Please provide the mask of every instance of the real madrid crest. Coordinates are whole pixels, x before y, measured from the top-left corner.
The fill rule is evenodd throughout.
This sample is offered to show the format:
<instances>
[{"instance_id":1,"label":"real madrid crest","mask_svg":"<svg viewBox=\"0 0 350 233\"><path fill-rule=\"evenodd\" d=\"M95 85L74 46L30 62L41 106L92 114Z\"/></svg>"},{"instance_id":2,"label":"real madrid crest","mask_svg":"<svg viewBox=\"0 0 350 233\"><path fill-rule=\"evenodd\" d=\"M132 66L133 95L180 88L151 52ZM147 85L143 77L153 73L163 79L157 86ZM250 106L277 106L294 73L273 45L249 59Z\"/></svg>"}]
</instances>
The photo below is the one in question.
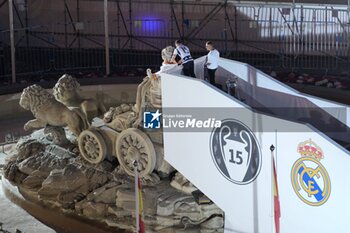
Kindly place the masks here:
<instances>
[{"instance_id":1,"label":"real madrid crest","mask_svg":"<svg viewBox=\"0 0 350 233\"><path fill-rule=\"evenodd\" d=\"M291 171L291 179L293 188L295 192L302 201L309 205L314 206L319 206L325 203L328 199L330 195L331 191L331 185L330 181L329 176L325 168L321 163L321 161L324 157L324 154L321 148L318 146L311 140L312 139L299 143L297 151L302 157L297 160L294 164Z\"/></svg>"},{"instance_id":2,"label":"real madrid crest","mask_svg":"<svg viewBox=\"0 0 350 233\"><path fill-rule=\"evenodd\" d=\"M257 140L251 130L241 122L233 119L227 119L222 121L221 127L215 128L211 134L210 143L212 157L217 168L224 177L233 183L242 185L247 184L255 180L260 171L262 161L260 148Z\"/></svg>"}]
</instances>

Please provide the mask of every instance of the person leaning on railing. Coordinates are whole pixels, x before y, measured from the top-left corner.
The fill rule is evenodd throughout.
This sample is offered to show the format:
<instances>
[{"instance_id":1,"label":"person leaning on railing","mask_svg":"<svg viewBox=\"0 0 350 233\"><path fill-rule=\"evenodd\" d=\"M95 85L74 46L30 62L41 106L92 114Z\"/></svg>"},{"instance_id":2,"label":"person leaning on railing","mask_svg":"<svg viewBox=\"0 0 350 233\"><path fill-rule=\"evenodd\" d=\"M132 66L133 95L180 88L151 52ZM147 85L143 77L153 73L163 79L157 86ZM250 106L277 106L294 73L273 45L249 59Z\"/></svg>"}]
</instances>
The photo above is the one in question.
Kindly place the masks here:
<instances>
[{"instance_id":1,"label":"person leaning on railing","mask_svg":"<svg viewBox=\"0 0 350 233\"><path fill-rule=\"evenodd\" d=\"M174 62L176 58L176 56L178 56L182 59L177 63L183 65L183 75L184 75L196 78L195 77L194 70L194 62L189 49L187 46L185 46L181 40L176 40L175 43L176 48L175 49L172 57L171 62Z\"/></svg>"}]
</instances>

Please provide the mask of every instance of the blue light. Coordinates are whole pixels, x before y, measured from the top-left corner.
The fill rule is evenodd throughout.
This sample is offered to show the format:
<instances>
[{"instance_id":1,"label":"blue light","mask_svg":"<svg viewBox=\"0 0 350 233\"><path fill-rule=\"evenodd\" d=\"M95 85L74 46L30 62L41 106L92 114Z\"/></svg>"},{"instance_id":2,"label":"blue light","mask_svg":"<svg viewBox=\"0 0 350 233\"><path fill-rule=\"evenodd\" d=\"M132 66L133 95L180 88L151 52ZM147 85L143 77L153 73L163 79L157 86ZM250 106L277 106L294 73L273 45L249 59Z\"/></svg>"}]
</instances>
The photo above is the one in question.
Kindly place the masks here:
<instances>
[{"instance_id":1,"label":"blue light","mask_svg":"<svg viewBox=\"0 0 350 233\"><path fill-rule=\"evenodd\" d=\"M140 26L136 28L138 28L142 30L142 31L153 32L161 31L163 27L164 22L160 19L137 19L139 20L135 20L135 22L137 21L141 22L138 25Z\"/></svg>"},{"instance_id":2,"label":"blue light","mask_svg":"<svg viewBox=\"0 0 350 233\"><path fill-rule=\"evenodd\" d=\"M143 28L147 31L151 31L152 32L156 31L160 31L162 27L162 21L158 20L146 20L144 21L145 27Z\"/></svg>"}]
</instances>

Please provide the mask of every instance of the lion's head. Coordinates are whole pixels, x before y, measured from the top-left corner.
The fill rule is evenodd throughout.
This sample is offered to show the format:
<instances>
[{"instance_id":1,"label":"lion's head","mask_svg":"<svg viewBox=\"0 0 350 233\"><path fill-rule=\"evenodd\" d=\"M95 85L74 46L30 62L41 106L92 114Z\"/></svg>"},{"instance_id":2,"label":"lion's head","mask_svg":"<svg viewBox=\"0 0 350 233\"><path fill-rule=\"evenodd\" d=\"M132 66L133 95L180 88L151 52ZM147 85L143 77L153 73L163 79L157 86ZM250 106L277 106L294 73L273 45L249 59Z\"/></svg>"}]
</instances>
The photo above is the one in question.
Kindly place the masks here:
<instances>
[{"instance_id":1,"label":"lion's head","mask_svg":"<svg viewBox=\"0 0 350 233\"><path fill-rule=\"evenodd\" d=\"M31 110L33 113L37 112L38 108L43 105L49 105L53 98L54 99L53 95L48 92L40 86L35 84L23 89L20 99L20 103L19 101L20 106L27 110Z\"/></svg>"},{"instance_id":2,"label":"lion's head","mask_svg":"<svg viewBox=\"0 0 350 233\"><path fill-rule=\"evenodd\" d=\"M80 85L75 78L67 74L63 74L65 75L62 75L55 85L53 89L53 93L54 97L58 100L63 101L72 97L76 97L74 96L78 93Z\"/></svg>"}]
</instances>

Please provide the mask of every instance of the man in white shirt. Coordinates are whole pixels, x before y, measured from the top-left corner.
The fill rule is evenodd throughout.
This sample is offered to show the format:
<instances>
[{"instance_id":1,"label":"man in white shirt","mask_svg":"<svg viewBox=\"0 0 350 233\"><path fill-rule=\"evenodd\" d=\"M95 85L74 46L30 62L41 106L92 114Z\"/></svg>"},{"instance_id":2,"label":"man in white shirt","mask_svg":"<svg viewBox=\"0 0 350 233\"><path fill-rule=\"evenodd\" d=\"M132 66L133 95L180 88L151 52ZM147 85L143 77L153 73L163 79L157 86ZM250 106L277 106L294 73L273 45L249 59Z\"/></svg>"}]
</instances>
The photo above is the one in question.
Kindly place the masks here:
<instances>
[{"instance_id":1,"label":"man in white shirt","mask_svg":"<svg viewBox=\"0 0 350 233\"><path fill-rule=\"evenodd\" d=\"M207 41L206 44L206 49L209 51L207 55L207 60L205 64L207 69L210 84L215 85L215 73L218 67L218 65L220 54L214 47L213 43L211 41Z\"/></svg>"},{"instance_id":2,"label":"man in white shirt","mask_svg":"<svg viewBox=\"0 0 350 233\"><path fill-rule=\"evenodd\" d=\"M176 40L175 43L176 48L175 48L172 59L171 61L174 62L177 55L178 56L182 59L178 63L183 65L183 74L187 76L190 76L195 78L194 69L194 62L189 49L187 46L183 45L182 41L180 40Z\"/></svg>"}]
</instances>

